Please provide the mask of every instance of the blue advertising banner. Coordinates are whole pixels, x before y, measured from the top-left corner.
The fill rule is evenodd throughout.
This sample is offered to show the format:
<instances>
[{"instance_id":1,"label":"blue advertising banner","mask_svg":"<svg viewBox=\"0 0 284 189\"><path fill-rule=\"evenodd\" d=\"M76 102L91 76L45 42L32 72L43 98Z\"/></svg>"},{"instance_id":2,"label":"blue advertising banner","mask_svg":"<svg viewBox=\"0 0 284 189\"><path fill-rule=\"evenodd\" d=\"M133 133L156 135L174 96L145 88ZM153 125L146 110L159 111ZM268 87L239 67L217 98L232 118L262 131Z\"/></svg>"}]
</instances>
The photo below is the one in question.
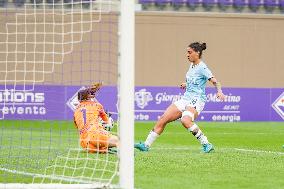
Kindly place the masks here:
<instances>
[{"instance_id":1,"label":"blue advertising banner","mask_svg":"<svg viewBox=\"0 0 284 189\"><path fill-rule=\"evenodd\" d=\"M207 88L206 92L207 96L207 101L204 109L197 120L204 121L218 121L227 122L250 121L284 121L284 88L275 89L259 88L223 88L223 91L227 96L226 100L222 102L217 99L214 88ZM19 120L25 119L32 120L69 120L73 119L73 112L78 103L77 96L77 92L83 87L79 86L46 86L35 86L30 90L15 90L6 86L4 89L0 90L0 119ZM176 87L136 87L135 92L135 119L141 121L156 121L163 113L166 108L172 103L182 97L184 91ZM102 88L97 97L98 101L103 105L105 109L113 113L114 120L117 118L117 87L106 86Z\"/></svg>"},{"instance_id":2,"label":"blue advertising banner","mask_svg":"<svg viewBox=\"0 0 284 189\"><path fill-rule=\"evenodd\" d=\"M216 98L216 90L213 88L207 88L206 92L207 96L207 101L204 109L197 120L208 121L223 121L227 122L250 121L284 121L284 89L269 89L247 88L223 88L223 93L227 96L225 101L222 102ZM182 90L176 87L137 87L135 92L136 116L135 114L137 120L156 120L172 102L181 98L183 94Z\"/></svg>"}]
</instances>

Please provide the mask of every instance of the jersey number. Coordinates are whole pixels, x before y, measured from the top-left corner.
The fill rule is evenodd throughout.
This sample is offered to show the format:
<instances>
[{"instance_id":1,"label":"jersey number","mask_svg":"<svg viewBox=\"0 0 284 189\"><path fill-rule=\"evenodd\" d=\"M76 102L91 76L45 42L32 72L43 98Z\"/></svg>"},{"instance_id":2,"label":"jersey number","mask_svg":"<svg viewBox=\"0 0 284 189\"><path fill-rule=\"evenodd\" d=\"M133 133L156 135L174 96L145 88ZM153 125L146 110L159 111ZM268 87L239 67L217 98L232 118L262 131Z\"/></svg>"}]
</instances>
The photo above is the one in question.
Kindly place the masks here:
<instances>
[{"instance_id":1,"label":"jersey number","mask_svg":"<svg viewBox=\"0 0 284 189\"><path fill-rule=\"evenodd\" d=\"M85 108L81 109L81 110L84 122L84 125L86 125L86 109Z\"/></svg>"}]
</instances>

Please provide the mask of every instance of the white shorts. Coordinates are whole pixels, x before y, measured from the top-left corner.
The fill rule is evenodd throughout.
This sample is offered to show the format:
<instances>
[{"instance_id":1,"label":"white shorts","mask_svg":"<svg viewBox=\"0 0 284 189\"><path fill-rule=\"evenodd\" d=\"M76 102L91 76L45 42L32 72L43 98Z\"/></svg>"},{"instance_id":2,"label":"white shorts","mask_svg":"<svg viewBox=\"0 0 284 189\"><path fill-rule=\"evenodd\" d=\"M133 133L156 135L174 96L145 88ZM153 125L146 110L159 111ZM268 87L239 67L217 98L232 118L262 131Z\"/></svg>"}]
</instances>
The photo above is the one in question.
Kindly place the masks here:
<instances>
[{"instance_id":1,"label":"white shorts","mask_svg":"<svg viewBox=\"0 0 284 189\"><path fill-rule=\"evenodd\" d=\"M195 108L199 115L200 113L203 109L205 105L205 102L202 101L198 98L192 98L188 100L182 98L182 99L179 100L175 102L174 103L181 112L185 111L187 107L191 107Z\"/></svg>"}]
</instances>

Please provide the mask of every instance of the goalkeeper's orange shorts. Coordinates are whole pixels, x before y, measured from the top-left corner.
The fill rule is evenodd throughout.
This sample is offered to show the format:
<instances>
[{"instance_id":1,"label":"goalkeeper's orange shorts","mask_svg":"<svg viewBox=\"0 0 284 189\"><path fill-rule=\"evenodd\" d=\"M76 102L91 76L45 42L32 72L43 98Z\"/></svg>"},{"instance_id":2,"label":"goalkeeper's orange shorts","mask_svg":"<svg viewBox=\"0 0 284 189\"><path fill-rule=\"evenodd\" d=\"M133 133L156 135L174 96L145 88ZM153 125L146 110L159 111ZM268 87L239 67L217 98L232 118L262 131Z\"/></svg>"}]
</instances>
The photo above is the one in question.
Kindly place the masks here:
<instances>
[{"instance_id":1,"label":"goalkeeper's orange shorts","mask_svg":"<svg viewBox=\"0 0 284 189\"><path fill-rule=\"evenodd\" d=\"M82 148L86 150L90 153L100 152L101 153L106 153L108 150L108 142L111 135L108 131L104 130L100 130L93 132L89 132L85 133L80 136L80 144Z\"/></svg>"}]
</instances>

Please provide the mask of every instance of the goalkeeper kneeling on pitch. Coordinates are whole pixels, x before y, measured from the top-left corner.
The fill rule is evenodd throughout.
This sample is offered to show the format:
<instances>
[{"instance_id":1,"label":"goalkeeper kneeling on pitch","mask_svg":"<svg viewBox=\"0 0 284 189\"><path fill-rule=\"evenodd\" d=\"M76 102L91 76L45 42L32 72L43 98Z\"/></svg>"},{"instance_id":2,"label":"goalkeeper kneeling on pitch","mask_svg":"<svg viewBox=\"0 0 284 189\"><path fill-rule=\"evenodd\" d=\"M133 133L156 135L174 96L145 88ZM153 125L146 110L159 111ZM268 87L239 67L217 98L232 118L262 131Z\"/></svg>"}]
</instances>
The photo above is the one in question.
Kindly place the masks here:
<instances>
[{"instance_id":1,"label":"goalkeeper kneeling on pitch","mask_svg":"<svg viewBox=\"0 0 284 189\"><path fill-rule=\"evenodd\" d=\"M103 107L95 98L96 93L97 93L102 85L101 83L97 83L92 86L78 92L78 99L80 103L77 107L74 113L74 120L75 126L78 130L80 137L80 144L83 149L90 153L94 153L97 152L102 153L106 153L116 151L113 147L117 147L119 140L117 136L113 135L109 132L113 126L113 122L112 118L108 116Z\"/></svg>"}]
</instances>

